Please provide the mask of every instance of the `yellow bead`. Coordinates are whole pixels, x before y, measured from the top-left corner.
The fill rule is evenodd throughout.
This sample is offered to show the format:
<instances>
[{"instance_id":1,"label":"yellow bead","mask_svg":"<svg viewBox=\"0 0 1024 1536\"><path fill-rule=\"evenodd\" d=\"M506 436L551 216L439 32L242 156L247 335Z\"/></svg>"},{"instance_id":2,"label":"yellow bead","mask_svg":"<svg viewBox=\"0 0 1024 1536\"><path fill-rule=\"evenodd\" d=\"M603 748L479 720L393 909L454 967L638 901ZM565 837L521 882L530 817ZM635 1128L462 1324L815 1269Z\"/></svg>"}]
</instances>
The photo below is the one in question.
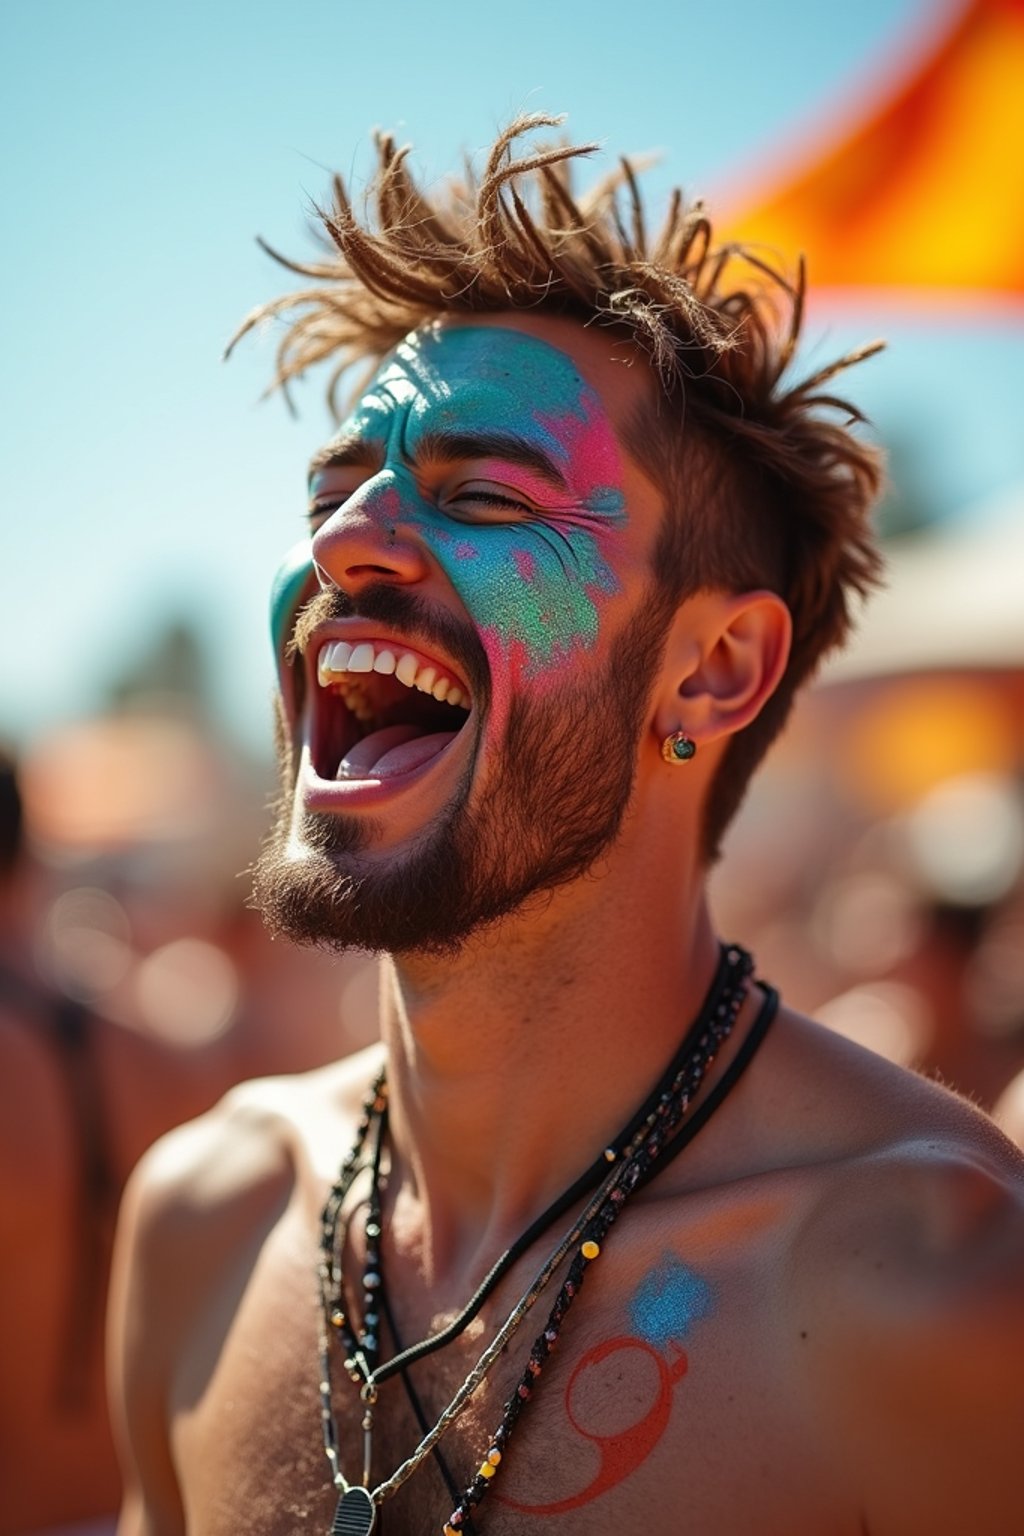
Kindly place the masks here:
<instances>
[{"instance_id":1,"label":"yellow bead","mask_svg":"<svg viewBox=\"0 0 1024 1536\"><path fill-rule=\"evenodd\" d=\"M595 1259L600 1254L600 1249L598 1244L591 1240L583 1242L581 1249L583 1257L589 1260Z\"/></svg>"},{"instance_id":2,"label":"yellow bead","mask_svg":"<svg viewBox=\"0 0 1024 1536\"><path fill-rule=\"evenodd\" d=\"M488 1452L487 1459L491 1465L496 1466L501 1463L502 1453L497 1448L493 1448Z\"/></svg>"},{"instance_id":3,"label":"yellow bead","mask_svg":"<svg viewBox=\"0 0 1024 1536\"><path fill-rule=\"evenodd\" d=\"M450 1523L446 1523L443 1529L443 1536L459 1536L459 1533L452 1527Z\"/></svg>"},{"instance_id":4,"label":"yellow bead","mask_svg":"<svg viewBox=\"0 0 1024 1536\"><path fill-rule=\"evenodd\" d=\"M482 1463L479 1470L479 1474L485 1478L493 1478L496 1474L496 1468L489 1460Z\"/></svg>"}]
</instances>

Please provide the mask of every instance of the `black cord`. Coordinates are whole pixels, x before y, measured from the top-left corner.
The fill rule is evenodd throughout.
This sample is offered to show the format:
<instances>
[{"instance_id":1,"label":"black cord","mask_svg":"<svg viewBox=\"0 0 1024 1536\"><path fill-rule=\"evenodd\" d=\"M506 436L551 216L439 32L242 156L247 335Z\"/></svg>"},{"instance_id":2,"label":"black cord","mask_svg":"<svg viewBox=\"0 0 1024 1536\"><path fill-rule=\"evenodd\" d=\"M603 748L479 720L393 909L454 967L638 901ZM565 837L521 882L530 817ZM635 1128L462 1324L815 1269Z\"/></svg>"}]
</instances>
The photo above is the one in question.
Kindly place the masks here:
<instances>
[{"instance_id":1,"label":"black cord","mask_svg":"<svg viewBox=\"0 0 1024 1536\"><path fill-rule=\"evenodd\" d=\"M635 1188L639 1189L649 1182L689 1144L740 1079L756 1053L777 1013L780 999L777 990L768 984L758 981L766 996L757 1017L732 1061L715 1086L667 1146L657 1163L652 1163L638 1180Z\"/></svg>"},{"instance_id":2,"label":"black cord","mask_svg":"<svg viewBox=\"0 0 1024 1536\"><path fill-rule=\"evenodd\" d=\"M487 1298L516 1262L551 1225L604 1178L610 1168L603 1152L590 1167L543 1212L497 1260L467 1304L448 1327L440 1332L402 1351L374 1371L375 1382L381 1383L413 1363L444 1347L458 1337L478 1314ZM691 1051L695 1040L718 1005L731 975L737 967L737 953L741 956L741 973L750 967L749 958L732 945L721 947L718 967L709 992L696 1018L652 1091L611 1144L618 1148L627 1143L649 1116L663 1094L668 1090Z\"/></svg>"},{"instance_id":3,"label":"black cord","mask_svg":"<svg viewBox=\"0 0 1024 1536\"><path fill-rule=\"evenodd\" d=\"M768 984L758 981L765 996L756 1018L733 1059L713 1089L668 1145L660 1159L652 1163L636 1184L634 1192L652 1180L689 1145L740 1080L756 1054L777 1014L780 1001L778 991ZM411 1407L421 1433L424 1437L433 1427L425 1412L419 1395L406 1369L402 1365L400 1374ZM397 1351L395 1360L401 1360L413 1352L404 1351L382 1275L379 1300ZM459 1506L462 1495L438 1443L431 1450L454 1506ZM475 1536L475 1529L468 1512L463 1526L466 1536ZM634 1117L633 1128L638 1128L642 1117Z\"/></svg>"},{"instance_id":4,"label":"black cord","mask_svg":"<svg viewBox=\"0 0 1024 1536\"><path fill-rule=\"evenodd\" d=\"M427 1417L418 1393L407 1371L402 1369L401 1377L410 1405L422 1436L426 1436L434 1426ZM454 1506L461 1498L461 1490L450 1470L439 1443L431 1449ZM401 1351L401 1341L388 1294L383 1284L378 1293L382 1310L397 1351ZM472 1536L472 1525L464 1525L468 1536Z\"/></svg>"},{"instance_id":5,"label":"black cord","mask_svg":"<svg viewBox=\"0 0 1024 1536\"><path fill-rule=\"evenodd\" d=\"M404 1350L380 1265L380 1283L374 1298L389 1328L397 1353L387 1365L372 1371L376 1383L400 1373L413 1414L423 1436L432 1429L417 1391L406 1369L410 1364L445 1346L464 1331L510 1266L555 1219L599 1181L608 1168L604 1153L547 1209L497 1261L463 1311L444 1332ZM747 1035L718 1082L666 1146L658 1163L650 1163L633 1188L642 1188L688 1146L740 1080L766 1036L779 1008L779 993L768 984L758 981L765 998ZM752 968L749 957L734 947L723 948L713 983L699 1014L651 1094L615 1140L615 1151L628 1143L675 1080L691 1046L721 1003L731 972L736 969L744 981ZM370 1218L381 1228L381 1163L386 1130L387 1107L380 1112L371 1164ZM438 1444L431 1450L454 1506L460 1507L463 1497ZM467 1510L466 1536L476 1536Z\"/></svg>"}]
</instances>

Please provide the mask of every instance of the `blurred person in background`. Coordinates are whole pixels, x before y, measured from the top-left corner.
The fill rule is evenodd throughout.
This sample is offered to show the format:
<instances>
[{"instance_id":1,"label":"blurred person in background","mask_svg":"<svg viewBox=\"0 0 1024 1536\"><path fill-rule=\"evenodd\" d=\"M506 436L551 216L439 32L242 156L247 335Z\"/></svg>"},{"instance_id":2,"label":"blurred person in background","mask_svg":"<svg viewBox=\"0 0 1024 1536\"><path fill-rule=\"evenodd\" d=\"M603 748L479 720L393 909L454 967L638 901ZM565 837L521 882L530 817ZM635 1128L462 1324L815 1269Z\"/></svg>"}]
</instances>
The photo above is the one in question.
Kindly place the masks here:
<instances>
[{"instance_id":1,"label":"blurred person in background","mask_svg":"<svg viewBox=\"0 0 1024 1536\"><path fill-rule=\"evenodd\" d=\"M81 1529L110 1530L120 1491L103 1381L103 1321L116 1208L129 1172L145 1149L168 1129L207 1110L234 1082L260 1073L308 1068L372 1038L375 991L374 966L356 956L344 976L340 1007L337 971L303 967L303 1004L287 1033L279 1027L283 1003L294 987L294 951L270 944L257 919L242 907L230 822L251 820L253 798L227 786L218 754L191 726L167 717L112 717L64 728L39 743L19 769L10 753L0 760L0 1099L0 1358L0 1529L5 1535L85 1522Z\"/></svg>"},{"instance_id":2,"label":"blurred person in background","mask_svg":"<svg viewBox=\"0 0 1024 1536\"><path fill-rule=\"evenodd\" d=\"M875 455L832 415L831 366L800 386L783 382L799 332L802 290L777 277L758 298L714 245L705 213L674 198L664 233L649 237L632 170L582 204L570 192L568 146L512 158L528 119L499 137L478 185L426 197L389 138L380 138L373 222L358 221L340 181L325 225L338 254L298 269L312 285L263 312L292 319L280 348L281 384L320 360L379 368L310 472L310 540L283 569L273 598L281 688L282 806L257 872L257 896L274 927L305 943L387 950L381 1047L304 1079L250 1085L149 1154L126 1199L111 1313L112 1382L127 1483L122 1536L308 1529L346 1534L540 1530L873 1535L1009 1531L1019 1510L1024 1193L1021 1158L971 1105L784 1009L742 951L715 938L704 881L754 765L784 721L793 691L849 629L848 601L878 574L865 520L879 479Z\"/></svg>"},{"instance_id":3,"label":"blurred person in background","mask_svg":"<svg viewBox=\"0 0 1024 1536\"><path fill-rule=\"evenodd\" d=\"M752 935L784 992L827 1025L898 1062L934 1076L990 1111L1024 1062L1024 673L1014 662L1022 630L1015 614L1013 632L998 634L998 665L956 669L943 665L903 671L894 645L891 671L825 684L800 701L785 735L730 833L727 856L715 877L715 902L725 921ZM939 589L935 605L949 613L948 597Z\"/></svg>"}]
</instances>

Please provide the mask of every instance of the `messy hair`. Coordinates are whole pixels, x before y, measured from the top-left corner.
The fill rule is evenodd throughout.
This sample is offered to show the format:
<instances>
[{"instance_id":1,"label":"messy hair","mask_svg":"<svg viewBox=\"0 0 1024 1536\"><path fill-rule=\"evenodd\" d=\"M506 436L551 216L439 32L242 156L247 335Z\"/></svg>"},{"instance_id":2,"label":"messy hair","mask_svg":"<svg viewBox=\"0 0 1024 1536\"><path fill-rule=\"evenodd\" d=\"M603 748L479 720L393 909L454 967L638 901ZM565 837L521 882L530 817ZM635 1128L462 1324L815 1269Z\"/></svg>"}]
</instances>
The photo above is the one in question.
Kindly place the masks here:
<instances>
[{"instance_id":1,"label":"messy hair","mask_svg":"<svg viewBox=\"0 0 1024 1536\"><path fill-rule=\"evenodd\" d=\"M803 263L792 278L749 248L716 244L707 212L675 189L660 231L649 235L635 168L628 160L583 196L572 191L572 163L597 147L561 144L513 153L522 135L562 120L537 114L518 118L496 138L483 170L428 194L417 184L392 136L377 135L378 164L362 220L355 215L344 182L335 176L333 204L318 210L329 254L321 261L291 262L266 246L272 256L311 283L250 313L234 340L264 320L285 319L273 384L288 394L290 383L320 363L331 365L326 394L337 417L341 382L354 364L376 364L413 328L443 316L523 310L603 325L632 341L648 362L661 389L631 424L625 444L665 495L667 511L655 556L655 579L678 603L699 590L773 589L785 600L793 619L793 644L784 676L757 718L730 740L704 806L702 854L712 861L757 764L787 718L796 690L850 633L853 596L864 597L879 578L880 562L867 519L883 478L879 454L849 430L864 418L825 388L834 375L877 350L879 343L845 355L794 385L787 378L803 324Z\"/></svg>"}]
</instances>

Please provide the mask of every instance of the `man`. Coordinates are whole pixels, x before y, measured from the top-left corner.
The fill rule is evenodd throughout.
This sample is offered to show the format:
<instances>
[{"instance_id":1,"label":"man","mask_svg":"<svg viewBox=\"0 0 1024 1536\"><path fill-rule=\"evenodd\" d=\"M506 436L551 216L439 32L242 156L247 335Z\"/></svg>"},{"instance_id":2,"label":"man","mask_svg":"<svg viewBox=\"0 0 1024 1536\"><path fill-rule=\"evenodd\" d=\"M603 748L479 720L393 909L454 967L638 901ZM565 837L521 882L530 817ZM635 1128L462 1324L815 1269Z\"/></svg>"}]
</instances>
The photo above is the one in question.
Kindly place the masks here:
<instances>
[{"instance_id":1,"label":"man","mask_svg":"<svg viewBox=\"0 0 1024 1536\"><path fill-rule=\"evenodd\" d=\"M714 936L703 880L754 766L785 717L794 689L848 630L850 602L878 573L865 522L879 470L820 388L835 368L793 388L781 382L799 327L800 291L767 279L793 319L780 338L770 301L731 278L702 211L674 201L664 233L651 242L629 167L625 220L607 186L584 204L570 196L564 147L510 160L526 120L499 137L480 184L436 207L417 189L389 139L381 140L375 229L357 222L340 185L327 224L338 258L302 270L318 284L266 311L296 314L279 354L281 384L321 359L378 365L310 474L310 547L284 570L275 595L283 785L279 823L257 867L256 897L275 928L311 944L388 950L379 1047L305 1079L253 1084L151 1154L125 1205L113 1316L112 1370L127 1482L123 1534L560 1530L899 1536L1021 1529L1015 1474L1022 1418L1022 1167L1012 1148L969 1106L783 1009Z\"/></svg>"}]
</instances>

